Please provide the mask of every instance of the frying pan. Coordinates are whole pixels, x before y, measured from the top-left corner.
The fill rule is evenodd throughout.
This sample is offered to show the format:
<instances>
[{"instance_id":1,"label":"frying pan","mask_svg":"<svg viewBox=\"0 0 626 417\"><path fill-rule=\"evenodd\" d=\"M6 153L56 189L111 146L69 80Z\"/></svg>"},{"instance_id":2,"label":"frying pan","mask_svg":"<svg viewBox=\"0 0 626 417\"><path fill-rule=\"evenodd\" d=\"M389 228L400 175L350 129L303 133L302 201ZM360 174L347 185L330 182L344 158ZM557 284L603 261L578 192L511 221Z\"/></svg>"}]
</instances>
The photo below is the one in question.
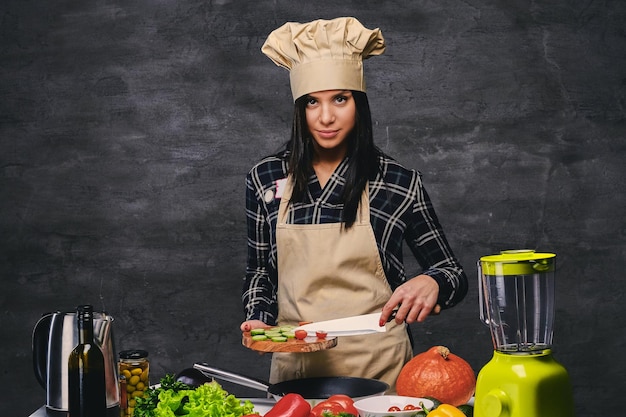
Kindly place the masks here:
<instances>
[{"instance_id":1,"label":"frying pan","mask_svg":"<svg viewBox=\"0 0 626 417\"><path fill-rule=\"evenodd\" d=\"M205 363L195 363L193 368L199 370L206 376L230 382L265 392L277 401L288 393L296 393L300 395L313 405L320 401L324 400L335 394L344 394L355 400L376 395L382 395L390 388L387 383L373 379L354 377L316 377L288 380L273 384L254 378L241 375L210 366Z\"/></svg>"}]
</instances>

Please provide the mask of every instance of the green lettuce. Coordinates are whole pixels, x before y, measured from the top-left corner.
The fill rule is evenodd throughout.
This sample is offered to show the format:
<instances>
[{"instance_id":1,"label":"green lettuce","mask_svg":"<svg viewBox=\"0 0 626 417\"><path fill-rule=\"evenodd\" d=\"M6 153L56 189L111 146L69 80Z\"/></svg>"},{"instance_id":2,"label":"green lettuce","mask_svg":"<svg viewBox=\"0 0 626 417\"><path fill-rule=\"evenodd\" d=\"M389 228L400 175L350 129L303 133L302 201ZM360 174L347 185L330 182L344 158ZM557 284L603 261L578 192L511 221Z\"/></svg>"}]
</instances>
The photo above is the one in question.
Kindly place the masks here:
<instances>
[{"instance_id":1,"label":"green lettuce","mask_svg":"<svg viewBox=\"0 0 626 417\"><path fill-rule=\"evenodd\" d=\"M254 406L248 399L242 404L241 400L224 390L218 382L214 381L202 385L196 389L192 389L184 384L178 383L173 383L173 376L167 375L161 382L161 386L147 391L145 397L138 400L134 415L140 417L176 417L180 416L191 417L240 417L253 412Z\"/></svg>"}]
</instances>

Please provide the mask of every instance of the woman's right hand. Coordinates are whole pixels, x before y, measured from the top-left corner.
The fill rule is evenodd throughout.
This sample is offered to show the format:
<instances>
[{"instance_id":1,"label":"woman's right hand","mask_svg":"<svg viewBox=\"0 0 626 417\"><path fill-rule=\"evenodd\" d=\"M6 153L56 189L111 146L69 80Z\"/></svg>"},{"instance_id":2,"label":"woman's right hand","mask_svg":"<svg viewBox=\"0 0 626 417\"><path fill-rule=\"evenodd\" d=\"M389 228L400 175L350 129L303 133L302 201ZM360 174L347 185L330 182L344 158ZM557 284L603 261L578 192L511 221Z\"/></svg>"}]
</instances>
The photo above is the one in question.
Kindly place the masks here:
<instances>
[{"instance_id":1,"label":"woman's right hand","mask_svg":"<svg viewBox=\"0 0 626 417\"><path fill-rule=\"evenodd\" d=\"M259 320L249 320L243 322L240 327L242 332L247 332L253 329L260 328L265 328L270 327L265 323Z\"/></svg>"}]
</instances>

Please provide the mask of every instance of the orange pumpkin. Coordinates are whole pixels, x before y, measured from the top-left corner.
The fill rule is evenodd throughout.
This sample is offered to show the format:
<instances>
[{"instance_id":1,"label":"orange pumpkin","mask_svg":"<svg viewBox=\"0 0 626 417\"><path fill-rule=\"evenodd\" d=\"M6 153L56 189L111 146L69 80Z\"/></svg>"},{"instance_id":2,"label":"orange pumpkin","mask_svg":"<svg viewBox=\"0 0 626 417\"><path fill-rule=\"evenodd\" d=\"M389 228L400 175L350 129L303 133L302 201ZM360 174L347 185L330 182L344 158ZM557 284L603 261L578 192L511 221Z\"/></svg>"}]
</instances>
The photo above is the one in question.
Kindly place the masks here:
<instances>
[{"instance_id":1,"label":"orange pumpkin","mask_svg":"<svg viewBox=\"0 0 626 417\"><path fill-rule=\"evenodd\" d=\"M457 406L467 403L475 392L476 380L474 371L466 361L458 356L450 353L449 349L443 346L435 346L424 352L417 355L404 365L396 381L396 390L398 395L418 397L433 397L444 403L451 404Z\"/></svg>"}]
</instances>

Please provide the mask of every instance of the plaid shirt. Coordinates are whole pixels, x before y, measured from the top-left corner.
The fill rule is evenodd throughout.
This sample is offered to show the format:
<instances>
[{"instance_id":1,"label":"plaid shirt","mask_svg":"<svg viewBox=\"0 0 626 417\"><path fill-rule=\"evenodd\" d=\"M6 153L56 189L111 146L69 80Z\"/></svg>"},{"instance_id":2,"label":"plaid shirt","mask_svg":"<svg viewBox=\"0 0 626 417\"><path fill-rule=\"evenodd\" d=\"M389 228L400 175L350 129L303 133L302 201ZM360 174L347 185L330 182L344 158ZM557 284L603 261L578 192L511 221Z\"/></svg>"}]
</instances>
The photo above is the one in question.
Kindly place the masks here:
<instances>
[{"instance_id":1,"label":"plaid shirt","mask_svg":"<svg viewBox=\"0 0 626 417\"><path fill-rule=\"evenodd\" d=\"M386 277L393 290L407 280L402 250L404 240L423 269L422 273L430 276L438 282L440 290L438 302L442 308L449 308L463 299L467 292L467 278L449 246L418 172L406 169L387 156L380 156L381 169L375 180L369 182L370 218ZM254 166L246 177L246 207L248 246L247 265L242 298L247 320L258 319L268 324L275 324L278 313L276 293L278 285L277 263L276 227L280 199L275 197L277 181L287 177L287 160L283 155L267 157ZM347 158L339 165L322 190L315 174L310 177L306 202L295 204L289 211L287 222L294 224L340 223L343 205L340 200L347 164Z\"/></svg>"}]
</instances>

